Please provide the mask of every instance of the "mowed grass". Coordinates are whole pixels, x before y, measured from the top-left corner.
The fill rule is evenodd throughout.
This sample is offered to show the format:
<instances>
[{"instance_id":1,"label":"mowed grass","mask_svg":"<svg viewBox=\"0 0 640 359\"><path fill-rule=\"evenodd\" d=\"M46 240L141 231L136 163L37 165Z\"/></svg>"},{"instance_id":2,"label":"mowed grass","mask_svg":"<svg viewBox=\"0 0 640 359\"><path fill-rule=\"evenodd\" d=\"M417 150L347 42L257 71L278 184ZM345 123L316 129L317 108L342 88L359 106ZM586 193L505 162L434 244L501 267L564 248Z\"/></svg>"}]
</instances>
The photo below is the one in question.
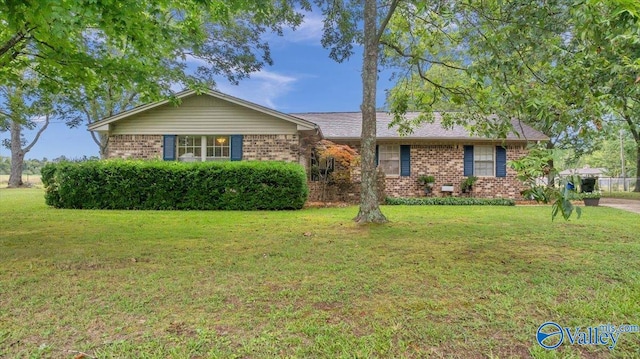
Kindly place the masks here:
<instances>
[{"instance_id":1,"label":"mowed grass","mask_svg":"<svg viewBox=\"0 0 640 359\"><path fill-rule=\"evenodd\" d=\"M556 351L545 351L534 341L538 325L551 320L565 326L595 326L601 324L640 324L640 216L610 208L586 207L580 220L551 222L549 206L500 207L390 206L382 208L392 222L386 225L359 226L352 223L357 207L275 212L207 212L58 210L44 206L42 190L0 190L0 357L37 357L72 358L81 351L97 358L257 358L286 357L309 358L419 358L426 357L485 358L533 357L540 358L621 358L640 357L640 333L622 334L615 349L564 344Z\"/></svg>"},{"instance_id":2,"label":"mowed grass","mask_svg":"<svg viewBox=\"0 0 640 359\"><path fill-rule=\"evenodd\" d=\"M602 193L602 197L614 198L629 199L640 200L640 192L611 192L603 191Z\"/></svg>"}]
</instances>

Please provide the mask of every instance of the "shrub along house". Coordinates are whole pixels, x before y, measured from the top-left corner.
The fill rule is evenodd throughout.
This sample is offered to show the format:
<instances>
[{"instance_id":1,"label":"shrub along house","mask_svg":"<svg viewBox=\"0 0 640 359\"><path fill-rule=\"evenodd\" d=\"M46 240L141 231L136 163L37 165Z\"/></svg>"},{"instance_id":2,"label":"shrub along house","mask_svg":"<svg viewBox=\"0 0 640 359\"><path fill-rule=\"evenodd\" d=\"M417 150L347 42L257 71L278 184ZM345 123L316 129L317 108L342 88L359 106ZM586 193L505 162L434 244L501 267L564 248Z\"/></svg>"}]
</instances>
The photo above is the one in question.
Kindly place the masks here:
<instances>
[{"instance_id":1,"label":"shrub along house","mask_svg":"<svg viewBox=\"0 0 640 359\"><path fill-rule=\"evenodd\" d=\"M89 125L89 130L108 133L108 158L159 159L174 161L274 160L300 163L308 168L312 143L322 138L359 148L361 113L320 113L286 114L246 101L214 91L197 94L193 91L184 91L175 96L181 103L177 106L167 100L140 106ZM441 195L442 184L454 184L454 196L460 193L460 182L466 177L472 175L479 177L473 192L477 197L500 197L517 198L522 187L512 170L506 167L506 161L525 156L528 142L549 140L546 136L524 124L516 125L522 133L509 135L504 141L470 136L462 126L444 131L437 114L435 123L422 125L410 135L402 136L388 126L392 116L378 112L378 136L377 157L379 166L386 174L385 191L387 195L396 197L425 195L417 181L419 175L432 175L436 177L435 195ZM417 114L407 114L411 118Z\"/></svg>"}]
</instances>

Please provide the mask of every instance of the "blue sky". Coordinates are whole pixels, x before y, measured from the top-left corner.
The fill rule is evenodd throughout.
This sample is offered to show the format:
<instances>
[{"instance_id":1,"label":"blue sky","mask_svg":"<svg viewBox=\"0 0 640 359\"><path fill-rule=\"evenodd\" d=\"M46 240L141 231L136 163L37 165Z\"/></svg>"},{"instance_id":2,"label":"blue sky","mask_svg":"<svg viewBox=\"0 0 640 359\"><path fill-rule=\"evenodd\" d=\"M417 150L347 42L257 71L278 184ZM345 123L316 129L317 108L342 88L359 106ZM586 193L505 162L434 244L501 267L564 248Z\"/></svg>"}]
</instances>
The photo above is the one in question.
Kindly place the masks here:
<instances>
[{"instance_id":1,"label":"blue sky","mask_svg":"<svg viewBox=\"0 0 640 359\"><path fill-rule=\"evenodd\" d=\"M322 21L319 14L309 14L302 25L294 32L288 30L283 37L268 36L274 65L252 74L250 79L243 80L237 87L222 79L217 82L217 89L225 93L287 113L310 112L359 111L361 100L361 74L362 54L360 49L347 61L339 64L329 58L329 51L321 46ZM45 158L52 159L63 155L69 158L79 158L83 156L98 156L98 150L86 128L69 129L62 123L52 123L31 151L27 154L27 158ZM390 71L382 71L379 80L377 106L383 106L385 102L385 90L393 86L389 81ZM10 151L2 146L0 152L1 156L10 156ZM0 139L8 137L8 133L1 133ZM29 140L33 137L33 133L25 133Z\"/></svg>"}]
</instances>

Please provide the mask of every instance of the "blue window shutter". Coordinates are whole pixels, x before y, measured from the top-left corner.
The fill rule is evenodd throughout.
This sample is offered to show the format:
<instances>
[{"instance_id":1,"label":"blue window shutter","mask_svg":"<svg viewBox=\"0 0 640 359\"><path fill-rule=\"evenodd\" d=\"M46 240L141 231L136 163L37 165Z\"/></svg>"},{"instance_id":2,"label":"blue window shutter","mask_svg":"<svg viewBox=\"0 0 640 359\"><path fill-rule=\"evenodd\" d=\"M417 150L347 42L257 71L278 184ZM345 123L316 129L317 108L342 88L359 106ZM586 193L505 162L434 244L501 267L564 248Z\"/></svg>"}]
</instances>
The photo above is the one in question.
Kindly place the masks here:
<instances>
[{"instance_id":1,"label":"blue window shutter","mask_svg":"<svg viewBox=\"0 0 640 359\"><path fill-rule=\"evenodd\" d=\"M231 161L241 161L243 156L243 135L232 135L230 136L231 154Z\"/></svg>"},{"instance_id":2,"label":"blue window shutter","mask_svg":"<svg viewBox=\"0 0 640 359\"><path fill-rule=\"evenodd\" d=\"M375 152L375 166L377 167L379 164L379 147L380 146L376 145Z\"/></svg>"},{"instance_id":3,"label":"blue window shutter","mask_svg":"<svg viewBox=\"0 0 640 359\"><path fill-rule=\"evenodd\" d=\"M469 145L465 145L464 148L464 171L463 175L468 177L473 175L474 163L474 151L473 146Z\"/></svg>"},{"instance_id":4,"label":"blue window shutter","mask_svg":"<svg viewBox=\"0 0 640 359\"><path fill-rule=\"evenodd\" d=\"M410 176L410 145L401 145L400 148L400 175L403 176Z\"/></svg>"},{"instance_id":5,"label":"blue window shutter","mask_svg":"<svg viewBox=\"0 0 640 359\"><path fill-rule=\"evenodd\" d=\"M506 150L505 148L501 146L497 146L496 149L496 177L506 177L507 173L506 162L507 158L506 157Z\"/></svg>"},{"instance_id":6,"label":"blue window shutter","mask_svg":"<svg viewBox=\"0 0 640 359\"><path fill-rule=\"evenodd\" d=\"M163 160L168 161L175 161L176 159L176 146L177 136L175 135L164 135L163 138Z\"/></svg>"}]
</instances>

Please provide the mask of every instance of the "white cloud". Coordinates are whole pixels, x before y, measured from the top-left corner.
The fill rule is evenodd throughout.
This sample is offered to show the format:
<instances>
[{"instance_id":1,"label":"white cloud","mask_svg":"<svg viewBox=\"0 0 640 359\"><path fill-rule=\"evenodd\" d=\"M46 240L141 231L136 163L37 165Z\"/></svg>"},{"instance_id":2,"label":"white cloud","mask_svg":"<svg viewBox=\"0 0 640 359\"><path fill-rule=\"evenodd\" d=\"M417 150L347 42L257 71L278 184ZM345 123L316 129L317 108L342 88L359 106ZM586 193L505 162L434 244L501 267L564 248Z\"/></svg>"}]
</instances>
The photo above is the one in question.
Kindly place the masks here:
<instances>
[{"instance_id":1,"label":"white cloud","mask_svg":"<svg viewBox=\"0 0 640 359\"><path fill-rule=\"evenodd\" d=\"M323 28L323 18L320 16L309 12L305 14L303 22L294 30L287 30L284 32L283 39L286 42L300 43L303 42L314 43L320 46L320 40L322 36Z\"/></svg>"},{"instance_id":2,"label":"white cloud","mask_svg":"<svg viewBox=\"0 0 640 359\"><path fill-rule=\"evenodd\" d=\"M40 116L36 116L32 118L31 117L31 121L35 123L44 124L46 122L47 118L45 115L38 115Z\"/></svg>"},{"instance_id":3,"label":"white cloud","mask_svg":"<svg viewBox=\"0 0 640 359\"><path fill-rule=\"evenodd\" d=\"M218 90L224 93L274 109L278 109L277 100L285 96L293 90L293 85L298 79L294 77L265 70L251 73L250 78L241 81L238 86L230 84L223 79L219 79L217 86Z\"/></svg>"},{"instance_id":4,"label":"white cloud","mask_svg":"<svg viewBox=\"0 0 640 359\"><path fill-rule=\"evenodd\" d=\"M210 66L210 64L206 61L200 58L197 58L190 54L186 54L184 60L180 59L180 61L186 64L190 69L194 69L200 66Z\"/></svg>"}]
</instances>

